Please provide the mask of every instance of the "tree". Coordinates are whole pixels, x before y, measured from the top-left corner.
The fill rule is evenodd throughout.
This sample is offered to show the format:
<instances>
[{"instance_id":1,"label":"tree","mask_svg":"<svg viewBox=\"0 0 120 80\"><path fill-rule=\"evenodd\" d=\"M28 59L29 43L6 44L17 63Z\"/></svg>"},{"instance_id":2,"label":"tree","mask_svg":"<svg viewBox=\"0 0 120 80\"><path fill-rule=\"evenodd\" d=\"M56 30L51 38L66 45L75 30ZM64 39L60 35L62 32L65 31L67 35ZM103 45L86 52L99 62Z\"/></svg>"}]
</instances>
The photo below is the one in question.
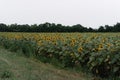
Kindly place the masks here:
<instances>
[{"instance_id":1,"label":"tree","mask_svg":"<svg viewBox=\"0 0 120 80\"><path fill-rule=\"evenodd\" d=\"M0 23L0 31L3 32L7 32L8 30L8 26L6 24Z\"/></svg>"},{"instance_id":2,"label":"tree","mask_svg":"<svg viewBox=\"0 0 120 80\"><path fill-rule=\"evenodd\" d=\"M101 26L98 28L98 32L104 32L105 30L103 26Z\"/></svg>"}]
</instances>

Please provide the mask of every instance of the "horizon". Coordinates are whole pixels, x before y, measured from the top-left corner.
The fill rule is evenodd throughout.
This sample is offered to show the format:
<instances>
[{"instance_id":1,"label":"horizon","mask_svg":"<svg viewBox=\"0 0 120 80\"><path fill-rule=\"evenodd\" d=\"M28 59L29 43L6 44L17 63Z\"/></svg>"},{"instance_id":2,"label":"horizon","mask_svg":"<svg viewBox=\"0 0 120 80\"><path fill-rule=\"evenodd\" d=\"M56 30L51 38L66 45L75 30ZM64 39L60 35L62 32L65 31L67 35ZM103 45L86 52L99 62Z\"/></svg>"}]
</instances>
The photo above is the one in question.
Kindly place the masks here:
<instances>
[{"instance_id":1,"label":"horizon","mask_svg":"<svg viewBox=\"0 0 120 80\"><path fill-rule=\"evenodd\" d=\"M0 23L1 24L10 25L14 24L21 25L38 25L48 23L53 24L49 22L45 22L41 23L36 24L36 23L31 24L23 23L24 24L14 23L8 24L4 23ZM100 28L101 26L104 27L106 26L104 25L102 25L95 28L93 27L84 26L81 24L76 24L70 25L66 25L59 23L53 23L56 24L60 24L64 26L71 26L69 27L76 25L82 25L83 27L96 29ZM113 26L117 24L118 23L120 23L120 22L118 22L112 25L107 24L105 25L112 26Z\"/></svg>"}]
</instances>

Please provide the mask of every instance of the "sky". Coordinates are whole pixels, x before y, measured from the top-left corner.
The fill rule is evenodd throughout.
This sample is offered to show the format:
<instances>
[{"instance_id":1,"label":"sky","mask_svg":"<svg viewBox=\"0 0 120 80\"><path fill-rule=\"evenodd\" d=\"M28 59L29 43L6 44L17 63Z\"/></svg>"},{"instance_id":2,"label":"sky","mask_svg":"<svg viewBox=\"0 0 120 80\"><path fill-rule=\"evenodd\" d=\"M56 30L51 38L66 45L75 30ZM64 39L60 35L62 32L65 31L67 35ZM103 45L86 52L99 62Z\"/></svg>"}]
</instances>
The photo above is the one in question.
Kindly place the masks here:
<instances>
[{"instance_id":1,"label":"sky","mask_svg":"<svg viewBox=\"0 0 120 80\"><path fill-rule=\"evenodd\" d=\"M18 24L39 24L47 22L54 23L59 23L65 25L71 25L80 24L86 27L98 28L99 26L103 26L107 24L109 25L113 25L120 21L120 12L119 7L120 9L120 0L0 0L0 23L11 24L17 23Z\"/></svg>"}]
</instances>

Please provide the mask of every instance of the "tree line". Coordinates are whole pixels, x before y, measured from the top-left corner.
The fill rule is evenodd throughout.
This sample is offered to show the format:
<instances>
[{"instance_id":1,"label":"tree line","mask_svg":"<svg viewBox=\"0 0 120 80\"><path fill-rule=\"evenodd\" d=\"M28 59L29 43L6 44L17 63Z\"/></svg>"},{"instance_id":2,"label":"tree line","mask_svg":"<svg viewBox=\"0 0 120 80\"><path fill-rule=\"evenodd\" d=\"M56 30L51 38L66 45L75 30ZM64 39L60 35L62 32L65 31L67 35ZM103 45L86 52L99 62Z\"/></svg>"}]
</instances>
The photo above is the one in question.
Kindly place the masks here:
<instances>
[{"instance_id":1,"label":"tree line","mask_svg":"<svg viewBox=\"0 0 120 80\"><path fill-rule=\"evenodd\" d=\"M101 26L97 29L94 29L90 27L88 28L83 26L79 24L78 24L71 26L66 26L61 24L49 23L45 23L37 25L37 24L30 25L26 24L21 25L17 24L5 25L7 24L1 23L0 24L0 32L120 32L120 23L118 23L112 26L107 25L103 26Z\"/></svg>"}]
</instances>

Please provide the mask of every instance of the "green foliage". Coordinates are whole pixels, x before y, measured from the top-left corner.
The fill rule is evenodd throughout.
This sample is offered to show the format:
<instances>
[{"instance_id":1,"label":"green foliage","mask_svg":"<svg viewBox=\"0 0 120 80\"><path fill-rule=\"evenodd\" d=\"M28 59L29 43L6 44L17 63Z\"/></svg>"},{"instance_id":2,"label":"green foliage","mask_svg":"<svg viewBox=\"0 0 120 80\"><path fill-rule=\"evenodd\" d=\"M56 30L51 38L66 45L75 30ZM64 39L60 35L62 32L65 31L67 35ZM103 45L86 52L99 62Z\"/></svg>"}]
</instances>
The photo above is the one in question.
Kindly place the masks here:
<instances>
[{"instance_id":1,"label":"green foliage","mask_svg":"<svg viewBox=\"0 0 120 80\"><path fill-rule=\"evenodd\" d=\"M32 41L28 41L24 39L25 40L10 40L5 38L4 40L0 38L0 42L1 46L2 46L6 49L10 49L8 50L15 52L19 51L23 53L26 57L28 57L32 56L33 58L36 48L36 43Z\"/></svg>"},{"instance_id":2,"label":"green foliage","mask_svg":"<svg viewBox=\"0 0 120 80\"><path fill-rule=\"evenodd\" d=\"M11 78L13 74L9 71L4 71L1 75L2 80L3 79L7 78Z\"/></svg>"},{"instance_id":3,"label":"green foliage","mask_svg":"<svg viewBox=\"0 0 120 80\"><path fill-rule=\"evenodd\" d=\"M4 37L0 37L0 45L10 50L15 52L20 51L26 56L29 57L33 56L45 63L51 63L57 66L63 67L67 68L65 67L75 68L79 66L84 68L90 72L97 76L103 77L119 77L120 75L120 43L119 39L120 37L119 35L111 34L108 36L107 36L103 34L88 34L80 35L76 33L74 34L74 38L72 34L66 36L62 34L61 33L62 37L60 37L60 34L55 35L55 37L45 36L47 35L42 36L41 34L42 37L34 35L36 36L34 40L30 38L28 38L28 39L24 37L19 39L19 37L18 37L15 39L9 39ZM69 36L71 37L68 37Z\"/></svg>"},{"instance_id":4,"label":"green foliage","mask_svg":"<svg viewBox=\"0 0 120 80\"><path fill-rule=\"evenodd\" d=\"M97 29L94 29L90 27L88 28L83 26L79 24L78 24L71 26L65 26L61 24L50 23L46 22L48 23L38 24L40 25L35 24L31 25L26 24L22 25L14 24L8 25L1 23L0 24L0 32L120 32L120 23L115 24L117 25L109 26L110 25L101 26Z\"/></svg>"}]
</instances>

